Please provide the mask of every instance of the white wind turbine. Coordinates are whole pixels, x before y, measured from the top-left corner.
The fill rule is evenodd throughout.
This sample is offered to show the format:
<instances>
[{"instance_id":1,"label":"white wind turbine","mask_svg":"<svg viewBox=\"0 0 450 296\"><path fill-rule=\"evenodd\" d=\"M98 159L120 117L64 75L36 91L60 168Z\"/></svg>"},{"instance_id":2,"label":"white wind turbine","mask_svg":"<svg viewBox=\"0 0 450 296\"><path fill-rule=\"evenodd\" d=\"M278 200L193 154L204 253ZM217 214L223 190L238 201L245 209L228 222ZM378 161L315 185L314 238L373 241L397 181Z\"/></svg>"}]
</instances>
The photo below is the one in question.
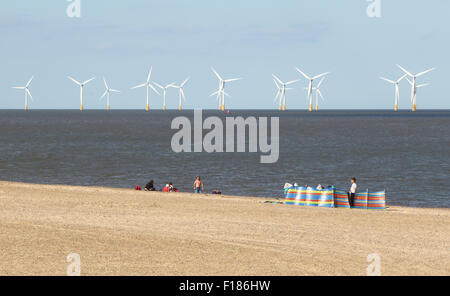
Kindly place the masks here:
<instances>
[{"instance_id":1,"label":"white wind turbine","mask_svg":"<svg viewBox=\"0 0 450 296\"><path fill-rule=\"evenodd\" d=\"M315 91L316 97L316 105L315 110L318 111L319 109L319 95L324 101L324 98L320 90L320 87L323 82L325 78L326 77L322 77L322 78L316 87L313 87L312 91ZM308 89L306 86L305 89Z\"/></svg>"},{"instance_id":2,"label":"white wind turbine","mask_svg":"<svg viewBox=\"0 0 450 296\"><path fill-rule=\"evenodd\" d=\"M411 87L411 100L413 105L412 107L412 111L415 112L416 110L416 102L417 104L416 98L416 94L418 86L416 84L417 78L435 69L436 68L432 68L414 75L409 72L399 65L397 64L398 67L410 77L411 77L412 81L410 81ZM420 85L420 87L424 86L426 85Z\"/></svg>"},{"instance_id":3,"label":"white wind turbine","mask_svg":"<svg viewBox=\"0 0 450 296\"><path fill-rule=\"evenodd\" d=\"M395 81L382 77L380 77L381 79L386 81L390 83L395 85L395 101L394 110L397 111L398 111L398 107L400 95L399 90L399 83L408 75L406 74L402 76L402 77Z\"/></svg>"},{"instance_id":4,"label":"white wind turbine","mask_svg":"<svg viewBox=\"0 0 450 296\"><path fill-rule=\"evenodd\" d=\"M309 80L308 93L309 107L309 111L312 111L313 109L313 99L312 95L313 87L313 81L330 73L330 72L323 73L312 77L310 77L303 72L298 68L296 66L296 70L300 73L308 80Z\"/></svg>"},{"instance_id":5,"label":"white wind turbine","mask_svg":"<svg viewBox=\"0 0 450 296\"><path fill-rule=\"evenodd\" d=\"M103 99L106 95L107 99L107 111L111 110L110 109L110 93L113 92L119 93L120 92L119 90L111 89L108 85L105 78L103 79L104 81L105 87L106 89L104 93L100 99Z\"/></svg>"},{"instance_id":6,"label":"white wind turbine","mask_svg":"<svg viewBox=\"0 0 450 296\"><path fill-rule=\"evenodd\" d=\"M11 88L23 90L25 91L25 111L29 110L28 109L28 95L32 101L32 96L29 90L29 87L32 81L34 76L33 75L24 87L13 87Z\"/></svg>"},{"instance_id":7,"label":"white wind turbine","mask_svg":"<svg viewBox=\"0 0 450 296\"><path fill-rule=\"evenodd\" d=\"M154 83L154 84L163 90L163 111L167 110L166 109L166 97L167 89L171 87L175 87L174 82L171 83L165 86L163 86L155 82Z\"/></svg>"},{"instance_id":8,"label":"white wind turbine","mask_svg":"<svg viewBox=\"0 0 450 296\"><path fill-rule=\"evenodd\" d=\"M229 82L240 80L243 78L238 78L228 79L224 80L217 72L212 66L212 70L219 80L219 90L210 95L213 96L217 94L217 98L219 101L219 110L225 111L225 96L229 96L225 91L225 84Z\"/></svg>"},{"instance_id":9,"label":"white wind turbine","mask_svg":"<svg viewBox=\"0 0 450 296\"><path fill-rule=\"evenodd\" d=\"M279 79L276 75L272 74L275 83L278 88L278 93L277 91L276 99L279 98L279 110L281 110L285 111L286 109L286 92L287 90L291 90L293 88L287 88L287 86L299 81L299 79L290 81L285 83Z\"/></svg>"},{"instance_id":10,"label":"white wind turbine","mask_svg":"<svg viewBox=\"0 0 450 296\"><path fill-rule=\"evenodd\" d=\"M159 95L160 95L159 93L154 87L151 83L152 66L149 71L148 77L146 82L142 84L132 87L131 89L141 88L142 87L146 87L146 106L145 110L148 111L149 111L149 90L150 88L154 91Z\"/></svg>"},{"instance_id":11,"label":"white wind turbine","mask_svg":"<svg viewBox=\"0 0 450 296\"><path fill-rule=\"evenodd\" d=\"M177 85L173 85L173 87L179 89L179 111L183 110L182 109L182 98L185 102L185 97L183 88L185 84L189 81L190 77L189 77L185 79L185 81L178 86Z\"/></svg>"},{"instance_id":12,"label":"white wind turbine","mask_svg":"<svg viewBox=\"0 0 450 296\"><path fill-rule=\"evenodd\" d=\"M92 78L83 82L82 83L69 76L68 77L68 78L80 86L80 111L83 111L83 89L85 85L95 79L95 77Z\"/></svg>"}]
</instances>

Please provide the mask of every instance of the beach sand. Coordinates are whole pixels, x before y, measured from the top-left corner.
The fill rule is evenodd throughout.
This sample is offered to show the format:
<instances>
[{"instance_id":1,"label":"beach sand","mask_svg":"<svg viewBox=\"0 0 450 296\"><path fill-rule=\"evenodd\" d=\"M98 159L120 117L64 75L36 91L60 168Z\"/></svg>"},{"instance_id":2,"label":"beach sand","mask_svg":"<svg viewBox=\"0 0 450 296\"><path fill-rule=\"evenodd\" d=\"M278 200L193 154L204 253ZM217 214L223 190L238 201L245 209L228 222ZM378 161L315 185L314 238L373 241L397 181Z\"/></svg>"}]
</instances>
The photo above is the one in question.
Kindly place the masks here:
<instances>
[{"instance_id":1,"label":"beach sand","mask_svg":"<svg viewBox=\"0 0 450 296\"><path fill-rule=\"evenodd\" d=\"M384 211L315 208L262 203L267 199L174 193L148 192L123 189L45 185L0 182L0 275L65 275L68 264L66 258L71 252L81 255L81 275L366 275L367 256L375 252L381 256L381 275L450 275L450 209L427 209L392 207Z\"/></svg>"}]
</instances>

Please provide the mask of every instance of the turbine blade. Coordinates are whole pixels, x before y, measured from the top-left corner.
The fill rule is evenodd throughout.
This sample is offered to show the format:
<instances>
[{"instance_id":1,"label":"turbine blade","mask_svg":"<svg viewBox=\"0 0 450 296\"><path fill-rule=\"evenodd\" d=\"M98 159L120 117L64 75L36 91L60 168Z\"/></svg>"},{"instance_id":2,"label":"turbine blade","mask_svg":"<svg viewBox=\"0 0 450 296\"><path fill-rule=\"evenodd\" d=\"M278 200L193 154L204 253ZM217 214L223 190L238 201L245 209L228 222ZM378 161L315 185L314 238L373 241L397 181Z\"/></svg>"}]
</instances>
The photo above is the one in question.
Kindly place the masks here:
<instances>
[{"instance_id":1,"label":"turbine blade","mask_svg":"<svg viewBox=\"0 0 450 296\"><path fill-rule=\"evenodd\" d=\"M155 82L152 83L154 84L160 88L163 89L165 88L161 85Z\"/></svg>"},{"instance_id":2,"label":"turbine blade","mask_svg":"<svg viewBox=\"0 0 450 296\"><path fill-rule=\"evenodd\" d=\"M327 72L320 74L313 77L312 79L314 80L324 76L330 73L331 72Z\"/></svg>"},{"instance_id":3,"label":"turbine blade","mask_svg":"<svg viewBox=\"0 0 450 296\"><path fill-rule=\"evenodd\" d=\"M234 79L229 79L223 81L225 82L230 82L235 81L242 80L242 78L232 78Z\"/></svg>"},{"instance_id":4,"label":"turbine blade","mask_svg":"<svg viewBox=\"0 0 450 296\"><path fill-rule=\"evenodd\" d=\"M83 81L83 85L84 85L94 80L96 78L94 77L90 79L84 82Z\"/></svg>"},{"instance_id":5,"label":"turbine blade","mask_svg":"<svg viewBox=\"0 0 450 296\"><path fill-rule=\"evenodd\" d=\"M25 87L12 87L13 89L17 89L22 90L27 88Z\"/></svg>"},{"instance_id":6,"label":"turbine blade","mask_svg":"<svg viewBox=\"0 0 450 296\"><path fill-rule=\"evenodd\" d=\"M299 81L301 79L296 79L298 80L293 80L286 83L285 85L289 85Z\"/></svg>"},{"instance_id":7,"label":"turbine blade","mask_svg":"<svg viewBox=\"0 0 450 296\"><path fill-rule=\"evenodd\" d=\"M284 84L276 75L272 74L272 75L274 78L274 80L275 78L277 82L278 80L278 84L279 82L282 86Z\"/></svg>"},{"instance_id":8,"label":"turbine blade","mask_svg":"<svg viewBox=\"0 0 450 296\"><path fill-rule=\"evenodd\" d=\"M310 80L312 79L308 76L298 68L296 66L296 70L303 75L306 79Z\"/></svg>"},{"instance_id":9,"label":"turbine blade","mask_svg":"<svg viewBox=\"0 0 450 296\"><path fill-rule=\"evenodd\" d=\"M324 99L324 98L320 90L318 89L316 90L319 95L322 99L323 101Z\"/></svg>"},{"instance_id":10,"label":"turbine blade","mask_svg":"<svg viewBox=\"0 0 450 296\"><path fill-rule=\"evenodd\" d=\"M152 66L149 71L148 78L147 79L147 83L149 83L151 78L152 70Z\"/></svg>"},{"instance_id":11,"label":"turbine blade","mask_svg":"<svg viewBox=\"0 0 450 296\"><path fill-rule=\"evenodd\" d=\"M120 90L110 89L108 89L112 92L120 93L121 91Z\"/></svg>"},{"instance_id":12,"label":"turbine blade","mask_svg":"<svg viewBox=\"0 0 450 296\"><path fill-rule=\"evenodd\" d=\"M390 83L394 84L397 83L389 79L382 77L379 78L383 80L384 80Z\"/></svg>"},{"instance_id":13,"label":"turbine blade","mask_svg":"<svg viewBox=\"0 0 450 296\"><path fill-rule=\"evenodd\" d=\"M214 72L218 79L222 81L223 79L221 77L213 67L211 67L212 71Z\"/></svg>"},{"instance_id":14,"label":"turbine blade","mask_svg":"<svg viewBox=\"0 0 450 296\"><path fill-rule=\"evenodd\" d=\"M430 83L426 83L418 85L415 87L418 88L430 85Z\"/></svg>"},{"instance_id":15,"label":"turbine blade","mask_svg":"<svg viewBox=\"0 0 450 296\"><path fill-rule=\"evenodd\" d=\"M34 77L35 76L32 76L26 85L27 89L29 87Z\"/></svg>"},{"instance_id":16,"label":"turbine blade","mask_svg":"<svg viewBox=\"0 0 450 296\"><path fill-rule=\"evenodd\" d=\"M101 100L107 95L108 91L107 89L101 97L100 100Z\"/></svg>"},{"instance_id":17,"label":"turbine blade","mask_svg":"<svg viewBox=\"0 0 450 296\"><path fill-rule=\"evenodd\" d=\"M186 100L184 92L182 88L180 88L180 92L185 103Z\"/></svg>"},{"instance_id":18,"label":"turbine blade","mask_svg":"<svg viewBox=\"0 0 450 296\"><path fill-rule=\"evenodd\" d=\"M418 74L416 74L416 77L419 77L425 74L434 70L436 68L432 68L430 69L429 69Z\"/></svg>"},{"instance_id":19,"label":"turbine blade","mask_svg":"<svg viewBox=\"0 0 450 296\"><path fill-rule=\"evenodd\" d=\"M145 84L141 84L133 87L130 89L134 89L143 87L147 85L147 83L143 83Z\"/></svg>"},{"instance_id":20,"label":"turbine blade","mask_svg":"<svg viewBox=\"0 0 450 296\"><path fill-rule=\"evenodd\" d=\"M405 77L406 79L407 74L405 74L400 78L398 79L396 83L397 83L401 82Z\"/></svg>"},{"instance_id":21,"label":"turbine blade","mask_svg":"<svg viewBox=\"0 0 450 296\"><path fill-rule=\"evenodd\" d=\"M79 85L80 85L82 84L73 78L69 76L67 76L68 78L74 82Z\"/></svg>"},{"instance_id":22,"label":"turbine blade","mask_svg":"<svg viewBox=\"0 0 450 296\"><path fill-rule=\"evenodd\" d=\"M190 77L187 77L180 86L180 87L184 87L184 86L190 79Z\"/></svg>"},{"instance_id":23,"label":"turbine blade","mask_svg":"<svg viewBox=\"0 0 450 296\"><path fill-rule=\"evenodd\" d=\"M105 78L103 78L104 84L107 90L108 89L110 88L108 86Z\"/></svg>"},{"instance_id":24,"label":"turbine blade","mask_svg":"<svg viewBox=\"0 0 450 296\"><path fill-rule=\"evenodd\" d=\"M325 78L326 77L322 77L322 79L321 79L316 87L316 89L319 89Z\"/></svg>"},{"instance_id":25,"label":"turbine blade","mask_svg":"<svg viewBox=\"0 0 450 296\"><path fill-rule=\"evenodd\" d=\"M159 95L161 94L156 90L152 84L148 84L149 87L155 92Z\"/></svg>"},{"instance_id":26,"label":"turbine blade","mask_svg":"<svg viewBox=\"0 0 450 296\"><path fill-rule=\"evenodd\" d=\"M413 75L401 66L398 64L397 63L397 67L398 67L409 76L412 77L414 77L414 75Z\"/></svg>"},{"instance_id":27,"label":"turbine blade","mask_svg":"<svg viewBox=\"0 0 450 296\"><path fill-rule=\"evenodd\" d=\"M28 89L27 87L26 89L25 89L30 98L33 100L32 96L29 90Z\"/></svg>"}]
</instances>

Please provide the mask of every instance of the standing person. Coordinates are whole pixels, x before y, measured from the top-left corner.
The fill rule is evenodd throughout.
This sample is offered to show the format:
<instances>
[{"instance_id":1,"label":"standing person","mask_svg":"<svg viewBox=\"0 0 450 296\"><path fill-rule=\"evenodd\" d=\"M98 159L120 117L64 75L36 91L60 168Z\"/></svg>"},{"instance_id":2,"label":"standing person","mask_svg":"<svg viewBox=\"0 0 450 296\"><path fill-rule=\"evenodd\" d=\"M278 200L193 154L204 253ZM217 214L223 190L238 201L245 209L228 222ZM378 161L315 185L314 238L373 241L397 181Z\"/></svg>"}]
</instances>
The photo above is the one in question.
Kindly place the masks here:
<instances>
[{"instance_id":1,"label":"standing person","mask_svg":"<svg viewBox=\"0 0 450 296\"><path fill-rule=\"evenodd\" d=\"M356 195L357 189L356 178L352 178L351 180L351 184L350 191L348 193L348 198L350 207L353 207L354 203L355 193Z\"/></svg>"},{"instance_id":2,"label":"standing person","mask_svg":"<svg viewBox=\"0 0 450 296\"><path fill-rule=\"evenodd\" d=\"M202 181L201 180L200 176L197 176L195 182L194 180L193 188L195 193L202 193L204 189L204 185Z\"/></svg>"}]
</instances>

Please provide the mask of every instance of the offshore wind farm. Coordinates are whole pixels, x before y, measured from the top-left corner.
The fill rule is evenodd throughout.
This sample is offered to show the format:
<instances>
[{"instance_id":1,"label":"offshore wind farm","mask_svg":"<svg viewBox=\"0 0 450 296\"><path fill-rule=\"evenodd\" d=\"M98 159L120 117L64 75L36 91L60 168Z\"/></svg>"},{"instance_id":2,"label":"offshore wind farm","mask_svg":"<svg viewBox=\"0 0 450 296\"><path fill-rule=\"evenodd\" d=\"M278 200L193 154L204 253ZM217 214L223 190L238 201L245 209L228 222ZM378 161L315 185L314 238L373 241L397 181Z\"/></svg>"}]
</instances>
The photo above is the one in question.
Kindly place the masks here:
<instances>
[{"instance_id":1,"label":"offshore wind farm","mask_svg":"<svg viewBox=\"0 0 450 296\"><path fill-rule=\"evenodd\" d=\"M167 108L167 95L168 89L173 88L178 89L179 93L178 100L178 110L182 111L182 100L185 101L184 86L191 78L186 78L182 83L178 85L174 82L164 85L151 80L153 67L150 67L146 82L132 87L130 89L146 88L146 102L145 109L148 113L150 109L150 92L151 90L158 95L161 95L157 88L161 89L163 99L162 102L162 109L164 112ZM411 87L411 109L414 113L417 109L417 89L423 87L430 85L430 83L417 84L417 78L418 78L436 69L432 68L414 75L409 72L399 65L396 66L406 73L397 80L391 80L384 77L379 78L394 85L395 86L394 111L398 111L399 107L400 94L399 87L400 82L406 79L409 83ZM319 97L324 100L322 92L320 88L325 78L331 72L325 72L321 74L310 77L297 67L294 68L308 81L308 85L303 87L307 92L308 111L319 111ZM284 82L274 74L271 74L277 90L275 101L278 101L278 109L281 111L287 111L286 92L295 88L290 87L302 79L298 79ZM223 79L215 69L211 67L212 71L217 78L219 82L218 90L209 95L215 96L218 103L218 109L225 112L225 98L231 96L225 90L225 85L235 81L242 80L242 78ZM83 90L87 84L96 79L94 77L83 82L79 82L70 76L67 77L80 87L80 111L84 111ZM28 98L32 99L29 87L34 77L34 75L25 86L21 87L14 86L13 88L25 91L25 111L28 111L29 107ZM106 110L110 111L110 92L120 93L120 91L110 88L104 78L104 84L106 89L100 99L107 98L107 106ZM321 78L318 83L313 83ZM315 101L315 109L313 107Z\"/></svg>"}]
</instances>

